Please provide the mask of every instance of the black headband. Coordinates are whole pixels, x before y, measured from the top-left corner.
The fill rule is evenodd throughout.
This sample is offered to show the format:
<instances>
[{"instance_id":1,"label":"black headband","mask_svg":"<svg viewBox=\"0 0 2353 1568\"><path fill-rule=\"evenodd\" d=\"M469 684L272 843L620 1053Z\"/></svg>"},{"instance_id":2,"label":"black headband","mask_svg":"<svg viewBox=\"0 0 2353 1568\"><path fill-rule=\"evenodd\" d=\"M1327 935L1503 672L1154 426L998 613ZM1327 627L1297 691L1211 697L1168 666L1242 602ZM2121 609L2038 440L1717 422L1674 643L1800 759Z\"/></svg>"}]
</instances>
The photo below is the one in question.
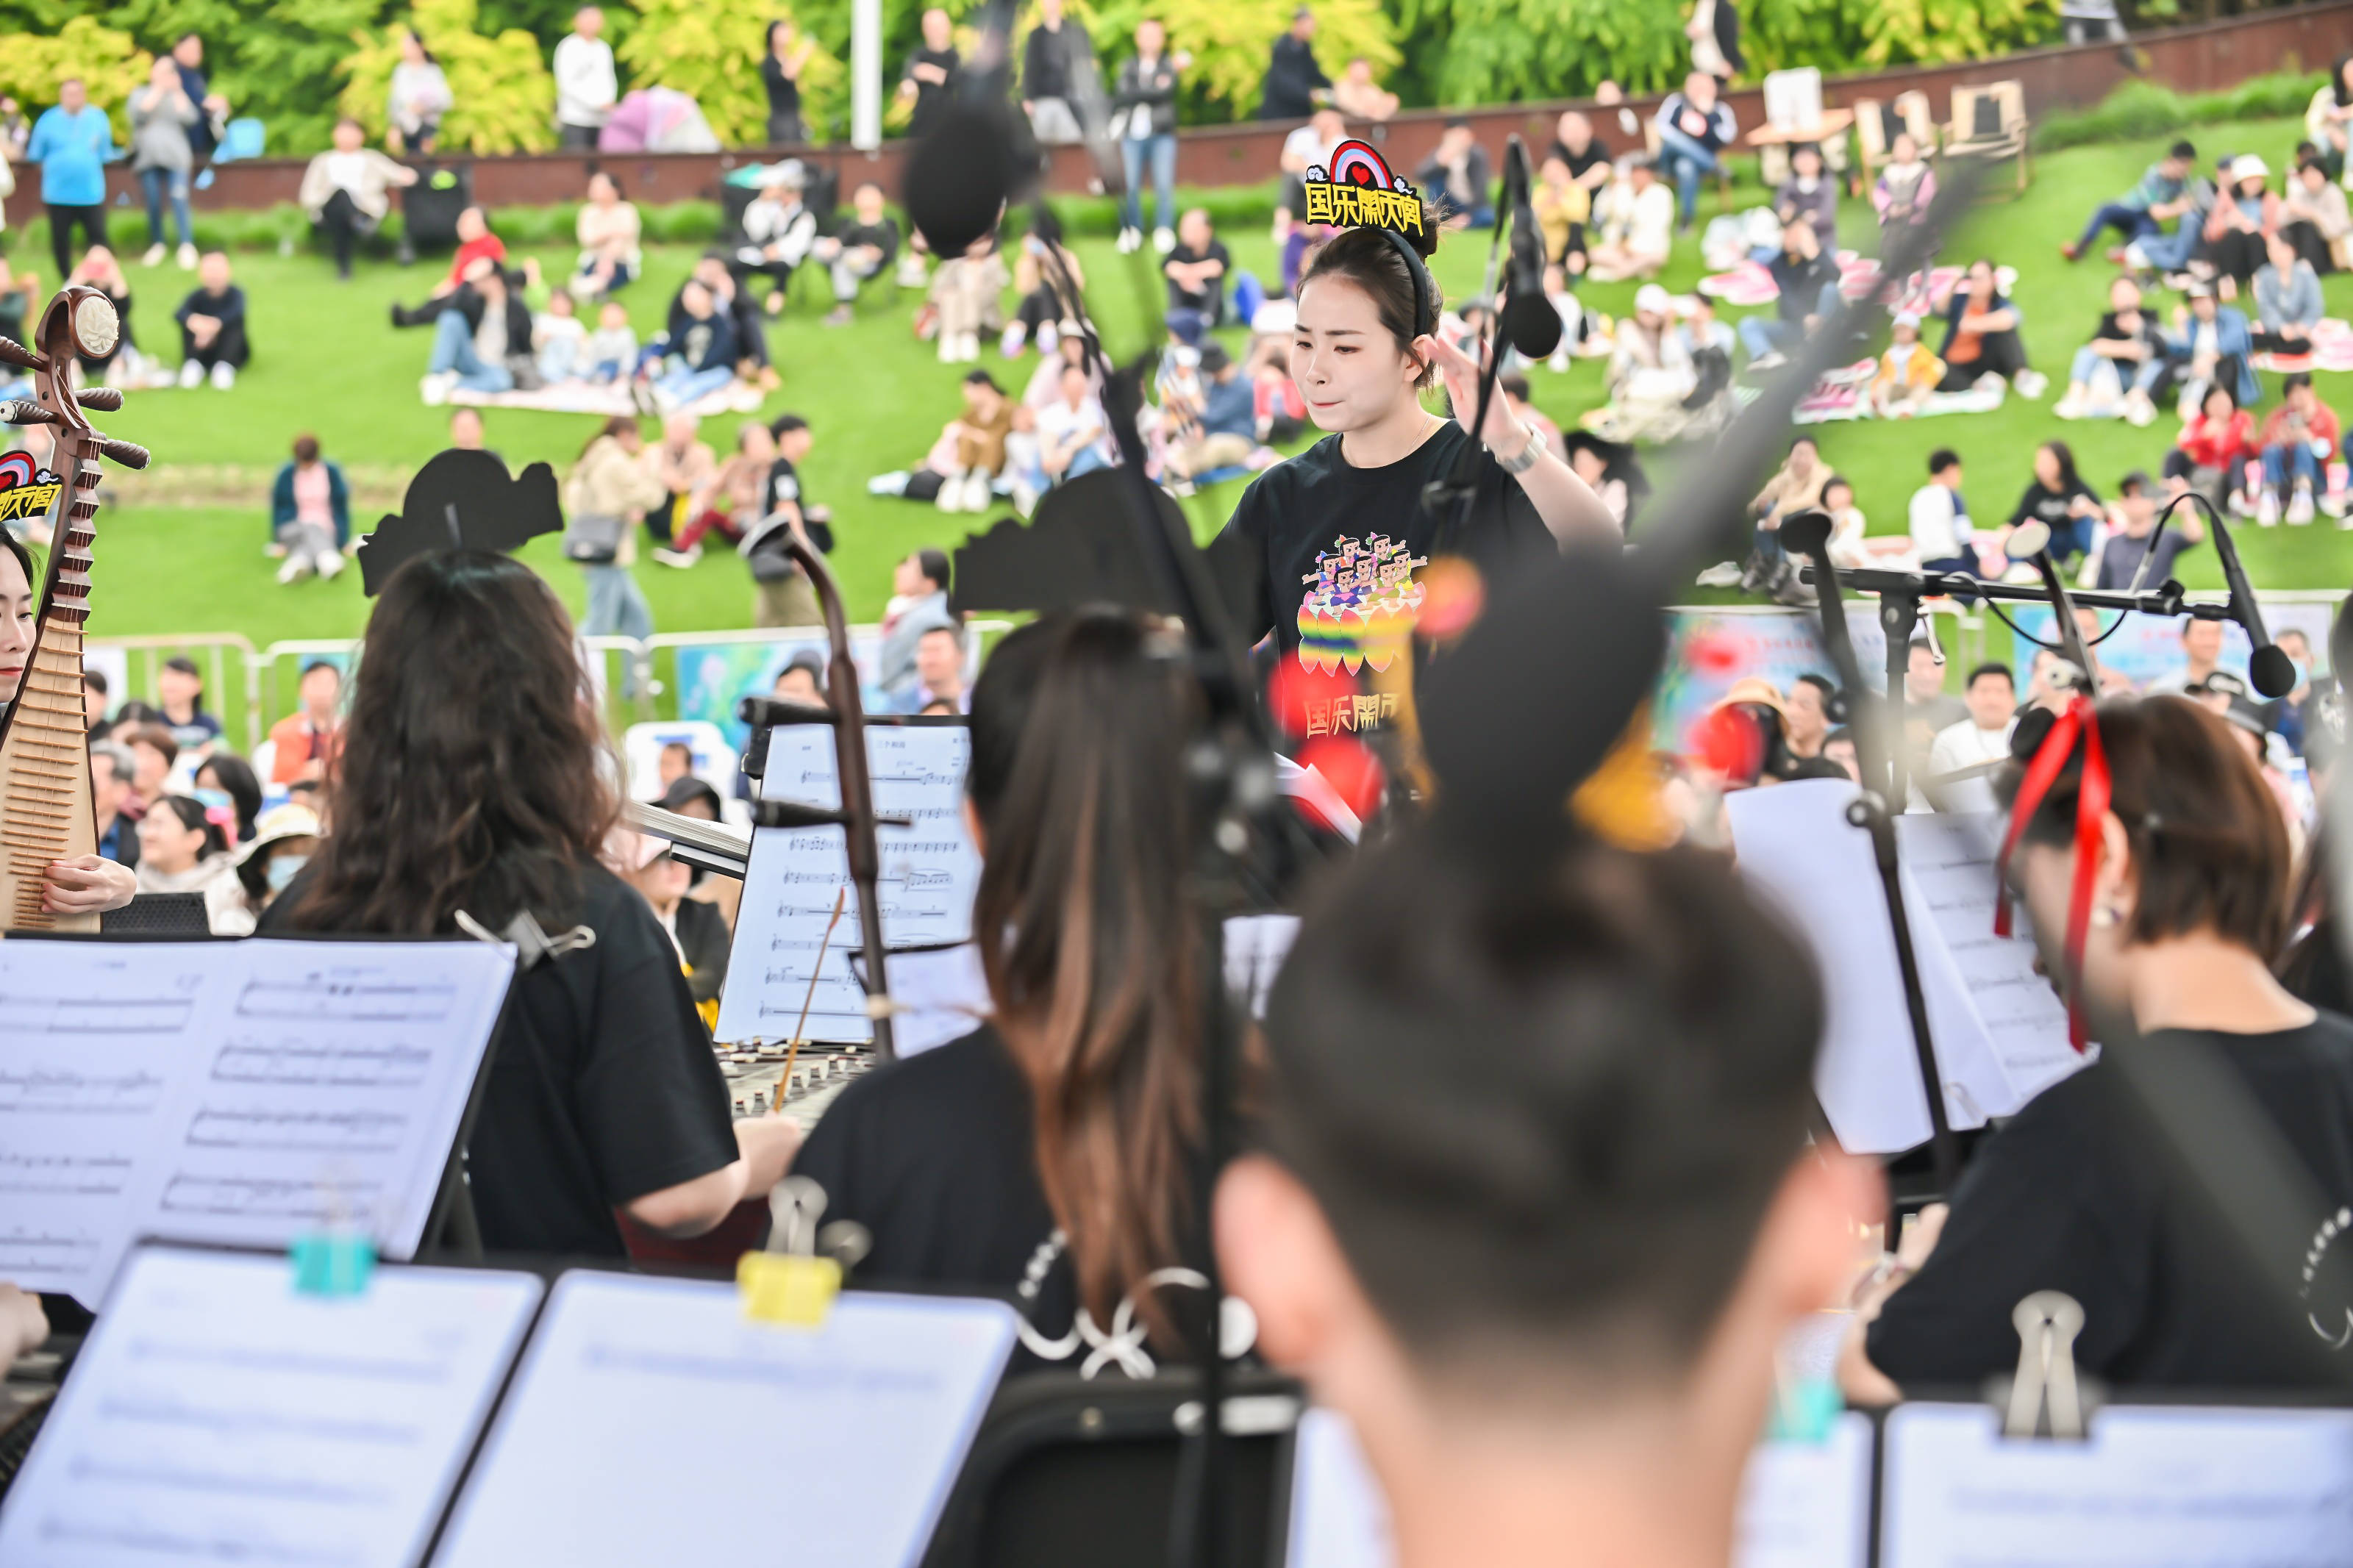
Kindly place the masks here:
<instances>
[{"instance_id":1,"label":"black headband","mask_svg":"<svg viewBox=\"0 0 2353 1568\"><path fill-rule=\"evenodd\" d=\"M1384 227L1378 229L1403 259L1411 280L1415 297L1415 334L1417 338L1434 333L1437 322L1435 284L1420 254L1408 238L1394 230Z\"/></svg>"}]
</instances>

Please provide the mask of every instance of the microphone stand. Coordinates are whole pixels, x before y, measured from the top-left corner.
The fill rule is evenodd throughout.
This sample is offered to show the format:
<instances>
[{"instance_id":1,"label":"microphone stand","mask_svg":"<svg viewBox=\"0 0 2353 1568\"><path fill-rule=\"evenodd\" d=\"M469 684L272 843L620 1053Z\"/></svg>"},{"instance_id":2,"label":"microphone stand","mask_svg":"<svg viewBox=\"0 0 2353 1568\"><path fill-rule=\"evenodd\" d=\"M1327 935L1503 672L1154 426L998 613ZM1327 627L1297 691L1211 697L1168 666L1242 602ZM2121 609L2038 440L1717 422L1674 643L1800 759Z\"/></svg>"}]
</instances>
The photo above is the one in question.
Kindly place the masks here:
<instances>
[{"instance_id":1,"label":"microphone stand","mask_svg":"<svg viewBox=\"0 0 2353 1568\"><path fill-rule=\"evenodd\" d=\"M1932 1166L1938 1194L1949 1199L1958 1177L1959 1152L1948 1117L1901 878L1892 813L1902 795L1883 795L1866 785L1847 808L1848 821L1869 835L1892 930L1919 1074L1929 1117ZM1818 510L1801 513L1782 523L1782 542L1808 557L1814 575L1825 650L1842 687L1861 700L1864 689L1845 616L1839 574L1829 554L1830 518ZM1890 690L1881 723L1856 726L1858 758L1866 779L1884 775L1893 790L1902 791L1901 670L1893 650L1908 647L1908 634L1899 642L1890 622ZM1916 599L1904 614L1916 616Z\"/></svg>"}]
</instances>

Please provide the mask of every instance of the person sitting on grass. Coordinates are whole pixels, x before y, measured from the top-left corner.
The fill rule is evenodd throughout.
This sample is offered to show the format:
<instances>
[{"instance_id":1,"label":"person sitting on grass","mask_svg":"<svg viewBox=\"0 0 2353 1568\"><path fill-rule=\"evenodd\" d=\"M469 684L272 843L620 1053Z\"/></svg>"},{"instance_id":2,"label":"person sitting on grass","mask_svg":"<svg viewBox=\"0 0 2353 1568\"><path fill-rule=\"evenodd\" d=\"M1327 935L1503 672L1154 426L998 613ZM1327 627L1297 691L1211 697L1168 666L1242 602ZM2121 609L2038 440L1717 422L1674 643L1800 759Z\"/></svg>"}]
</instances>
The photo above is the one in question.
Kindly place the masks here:
<instances>
[{"instance_id":1,"label":"person sitting on grass","mask_svg":"<svg viewBox=\"0 0 2353 1568\"><path fill-rule=\"evenodd\" d=\"M1772 205L1775 215L1784 226L1802 220L1808 223L1826 250L1836 251L1839 188L1836 179L1827 173L1820 145L1802 142L1789 151L1789 174L1777 188Z\"/></svg>"},{"instance_id":2,"label":"person sitting on grass","mask_svg":"<svg viewBox=\"0 0 2353 1568\"><path fill-rule=\"evenodd\" d=\"M1891 321L1889 347L1883 352L1868 392L1872 411L1881 418L1910 418L1923 412L1945 374L1945 364L1919 341L1920 316L1912 311L1899 311Z\"/></svg>"},{"instance_id":3,"label":"person sitting on grass","mask_svg":"<svg viewBox=\"0 0 2353 1568\"><path fill-rule=\"evenodd\" d=\"M2244 514L2251 510L2243 496L2243 468L2256 454L2255 429L2251 415L2240 407L2231 387L2219 382L2207 386L2201 402L2184 422L2174 448L2166 455L2161 470L2168 485L2168 500L2187 489L2196 489L2219 506L2227 502L2232 510Z\"/></svg>"},{"instance_id":4,"label":"person sitting on grass","mask_svg":"<svg viewBox=\"0 0 2353 1568\"><path fill-rule=\"evenodd\" d=\"M1660 181L1650 160L1637 155L1629 161L1625 179L1613 183L1598 207L1599 241L1590 251L1588 273L1598 281L1609 282L1656 277L1672 250L1675 210L1673 195Z\"/></svg>"},{"instance_id":5,"label":"person sitting on grass","mask_svg":"<svg viewBox=\"0 0 2353 1568\"><path fill-rule=\"evenodd\" d=\"M2101 592L2155 588L2175 576L2175 564L2181 554L2205 542L2205 524L2201 514L2196 507L2180 507L2173 512L2161 537L2155 534L2158 506L2150 479L2144 470L2127 473L2119 483L2117 500L2107 510L2110 532L2101 551L2094 587ZM2156 558L2149 561L2153 543Z\"/></svg>"},{"instance_id":6,"label":"person sitting on grass","mask_svg":"<svg viewBox=\"0 0 2353 1568\"><path fill-rule=\"evenodd\" d=\"M1559 268L1564 288L1567 279L1584 275L1589 262L1588 236L1594 205L1593 192L1576 179L1567 160L1555 155L1545 160L1531 195L1531 212L1537 225L1549 267Z\"/></svg>"},{"instance_id":7,"label":"person sitting on grass","mask_svg":"<svg viewBox=\"0 0 2353 1568\"><path fill-rule=\"evenodd\" d=\"M891 266L901 246L901 231L887 212L884 193L879 185L868 181L858 186L852 196L854 220L834 235L820 237L811 247L811 256L828 266L835 304L823 323L832 327L848 326L854 318L854 305L863 284L881 275Z\"/></svg>"},{"instance_id":8,"label":"person sitting on grass","mask_svg":"<svg viewBox=\"0 0 2353 1568\"><path fill-rule=\"evenodd\" d=\"M2281 201L2281 230L2300 255L2320 276L2343 268L2353 260L2353 217L2344 188L2331 181L2317 157L2301 158Z\"/></svg>"},{"instance_id":9,"label":"person sitting on grass","mask_svg":"<svg viewBox=\"0 0 2353 1568\"><path fill-rule=\"evenodd\" d=\"M2256 351L2286 355L2308 355L2312 351L2312 334L2325 315L2326 308L2318 276L2313 267L2297 254L2294 242L2284 233L2274 231L2266 241L2266 262L2253 277L2254 317L2251 334Z\"/></svg>"},{"instance_id":10,"label":"person sitting on grass","mask_svg":"<svg viewBox=\"0 0 2353 1568\"><path fill-rule=\"evenodd\" d=\"M651 394L658 408L666 414L687 408L702 398L729 385L735 378L739 345L734 321L699 279L690 279L681 291L685 316L684 331L672 338L672 353L665 359L666 371L652 383Z\"/></svg>"},{"instance_id":11,"label":"person sitting on grass","mask_svg":"<svg viewBox=\"0 0 2353 1568\"><path fill-rule=\"evenodd\" d=\"M589 177L586 202L581 206L575 228L580 253L573 288L581 297L596 298L623 287L642 272L641 220L635 204L623 199L617 183L609 173L599 171Z\"/></svg>"},{"instance_id":12,"label":"person sitting on grass","mask_svg":"<svg viewBox=\"0 0 2353 1568\"><path fill-rule=\"evenodd\" d=\"M512 391L516 384L512 363L519 358L529 365L533 329L531 312L498 262L480 257L470 266L465 283L446 300L437 327L435 342L421 392L428 405L446 402L453 389L491 395Z\"/></svg>"},{"instance_id":13,"label":"person sitting on grass","mask_svg":"<svg viewBox=\"0 0 2353 1568\"><path fill-rule=\"evenodd\" d=\"M2050 550L2053 560L2061 563L2091 551L2094 526L2105 517L2101 500L2079 477L2072 449L2063 441L2045 442L2035 450L2031 477L2008 524L2011 530L2030 521L2040 521L2050 530Z\"/></svg>"},{"instance_id":14,"label":"person sitting on grass","mask_svg":"<svg viewBox=\"0 0 2353 1568\"><path fill-rule=\"evenodd\" d=\"M2045 379L2029 366L2020 328L2022 317L2015 304L2000 291L1993 262L1981 257L1969 264L1964 282L1954 289L1947 311L1947 331L1939 354L1947 367L1940 391L1961 392L1991 384L1991 381L2008 382L2023 398L2035 399L2044 390Z\"/></svg>"},{"instance_id":15,"label":"person sitting on grass","mask_svg":"<svg viewBox=\"0 0 2353 1568\"><path fill-rule=\"evenodd\" d=\"M2256 439L2265 475L2265 490L2258 504L2257 520L2265 527L2281 519L2284 506L2284 521L2298 526L2310 523L2316 515L2316 500L2326 467L2337 451L2341 432L2337 414L2317 397L2310 374L2297 371L2284 378L2282 401L2266 418Z\"/></svg>"},{"instance_id":16,"label":"person sitting on grass","mask_svg":"<svg viewBox=\"0 0 2353 1568\"><path fill-rule=\"evenodd\" d=\"M2126 244L2158 237L2163 231L2162 226L2189 211L2189 183L2194 168L2196 153L2193 144L2185 140L2173 142L2164 158L2149 166L2138 183L2122 196L2094 209L2080 238L2061 245L2061 254L2072 264L2093 246L2103 230L2113 226L2121 234ZM2121 251L2112 255L2112 259L2121 259Z\"/></svg>"},{"instance_id":17,"label":"person sitting on grass","mask_svg":"<svg viewBox=\"0 0 2353 1568\"><path fill-rule=\"evenodd\" d=\"M1810 224L1801 219L1788 223L1782 232L1782 249L1767 268L1778 290L1773 314L1756 313L1739 320L1739 341L1749 353L1751 370L1766 371L1784 363L1785 352L1799 346L1823 319L1838 311L1840 276L1836 262L1823 254L1820 242Z\"/></svg>"},{"instance_id":18,"label":"person sitting on grass","mask_svg":"<svg viewBox=\"0 0 2353 1568\"><path fill-rule=\"evenodd\" d=\"M2242 405L2259 399L2260 389L2253 365L2253 342L2246 316L2235 307L2221 303L2214 284L2194 279L2186 289L2188 303L2176 308L2173 331L2166 338L2169 371L2180 387L2179 412L2185 421L2204 405L2206 387L2217 384L2230 388L2235 404Z\"/></svg>"},{"instance_id":19,"label":"person sitting on grass","mask_svg":"<svg viewBox=\"0 0 2353 1568\"><path fill-rule=\"evenodd\" d=\"M203 254L198 267L199 287L185 298L174 313L181 329L183 362L178 382L182 388L196 388L209 373L213 386L225 391L234 385L237 373L250 359L247 331L247 302L243 290L232 281L230 262L224 251L211 250Z\"/></svg>"},{"instance_id":20,"label":"person sitting on grass","mask_svg":"<svg viewBox=\"0 0 2353 1568\"><path fill-rule=\"evenodd\" d=\"M2118 276L2109 285L2109 310L2102 315L2092 341L2077 351L2071 367L2069 385L2052 411L2056 418L2066 420L2120 416L2138 428L2153 424L2158 415L2153 398L2161 389L2172 366L2164 334L2155 318L2144 309L2141 289L2131 276Z\"/></svg>"},{"instance_id":21,"label":"person sitting on grass","mask_svg":"<svg viewBox=\"0 0 2353 1568\"><path fill-rule=\"evenodd\" d=\"M392 326L399 328L437 325L446 300L476 274L477 263L486 260L502 267L507 255L504 244L491 229L485 212L479 205L470 205L459 213L455 227L459 243L448 273L434 285L425 304L406 309L395 302L390 308Z\"/></svg>"},{"instance_id":22,"label":"person sitting on grass","mask_svg":"<svg viewBox=\"0 0 2353 1568\"><path fill-rule=\"evenodd\" d=\"M2278 198L2268 190L2268 166L2259 155L2242 154L2232 160L2224 186L2207 218L2202 256L2223 299L2235 299L2238 291L2248 287L2265 259L2268 237L2278 225Z\"/></svg>"},{"instance_id":23,"label":"person sitting on grass","mask_svg":"<svg viewBox=\"0 0 2353 1568\"><path fill-rule=\"evenodd\" d=\"M818 218L804 202L806 176L797 160L790 160L765 174L758 198L745 208L741 222L745 242L737 250L730 268L741 288L749 295L754 276L767 280L763 307L767 316L780 315L793 271L810 255L817 238Z\"/></svg>"},{"instance_id":24,"label":"person sitting on grass","mask_svg":"<svg viewBox=\"0 0 2353 1568\"><path fill-rule=\"evenodd\" d=\"M653 552L657 560L667 565L688 567L701 560L702 538L714 531L732 544L742 542L747 530L763 517L763 495L778 450L768 426L758 419L747 419L739 426L736 450L718 467L701 493L699 509L681 521L670 549Z\"/></svg>"},{"instance_id":25,"label":"person sitting on grass","mask_svg":"<svg viewBox=\"0 0 2353 1568\"><path fill-rule=\"evenodd\" d=\"M586 331L577 316L575 298L568 289L560 288L549 292L546 308L533 315L533 342L541 380L552 384L586 377L589 368L586 359Z\"/></svg>"},{"instance_id":26,"label":"person sitting on grass","mask_svg":"<svg viewBox=\"0 0 2353 1568\"><path fill-rule=\"evenodd\" d=\"M272 485L272 527L275 539L286 556L278 574L280 584L290 584L312 574L330 580L342 571L350 530L348 485L339 466L323 458L317 437L305 431L293 441L291 459L281 468Z\"/></svg>"},{"instance_id":27,"label":"person sitting on grass","mask_svg":"<svg viewBox=\"0 0 2353 1568\"><path fill-rule=\"evenodd\" d=\"M599 384L608 384L629 375L638 358L638 345L625 305L609 298L599 306L596 330L587 337L582 358L585 377Z\"/></svg>"},{"instance_id":28,"label":"person sitting on grass","mask_svg":"<svg viewBox=\"0 0 2353 1568\"><path fill-rule=\"evenodd\" d=\"M390 191L414 185L418 173L364 145L364 131L357 120L345 116L333 127L332 150L316 154L306 167L296 199L309 222L328 238L340 280L350 279L356 244L373 236L390 211Z\"/></svg>"}]
</instances>

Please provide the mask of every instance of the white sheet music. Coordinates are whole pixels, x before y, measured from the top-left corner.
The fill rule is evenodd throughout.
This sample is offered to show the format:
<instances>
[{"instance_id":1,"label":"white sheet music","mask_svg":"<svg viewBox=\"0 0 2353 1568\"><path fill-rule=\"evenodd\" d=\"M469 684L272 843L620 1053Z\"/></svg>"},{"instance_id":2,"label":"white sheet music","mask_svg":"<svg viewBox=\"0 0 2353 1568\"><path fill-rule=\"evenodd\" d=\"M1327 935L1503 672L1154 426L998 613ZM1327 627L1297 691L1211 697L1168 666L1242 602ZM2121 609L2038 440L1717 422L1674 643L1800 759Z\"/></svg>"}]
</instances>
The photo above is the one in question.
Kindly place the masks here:
<instances>
[{"instance_id":1,"label":"white sheet music","mask_svg":"<svg viewBox=\"0 0 2353 1568\"><path fill-rule=\"evenodd\" d=\"M434 1560L438 1568L510 1568L522 1563L626 1568L650 1563L799 1563L892 1568L919 1560L1015 1342L1010 1307L984 1300L845 1294L816 1331L750 1321L733 1285L574 1271L561 1279ZM742 1500L722 1483L749 1465L774 1481Z\"/></svg>"},{"instance_id":2,"label":"white sheet music","mask_svg":"<svg viewBox=\"0 0 2353 1568\"><path fill-rule=\"evenodd\" d=\"M1295 1432L1285 1568L1389 1568L1395 1560L1395 1547L1387 1502L1346 1418L1328 1409L1311 1408L1302 1415Z\"/></svg>"},{"instance_id":3,"label":"white sheet music","mask_svg":"<svg viewBox=\"0 0 2353 1568\"><path fill-rule=\"evenodd\" d=\"M1901 865L1958 968L1969 1002L1980 1018L2014 1096L2014 1103L1988 1110L2008 1115L2052 1083L2079 1070L2091 1058L2075 1052L2069 1040L2066 1009L2046 977L2035 972L2036 948L2024 907L2014 906L2014 936L2006 939L1994 935L1997 885L1995 865L2004 822L1999 814L1910 814L1895 819Z\"/></svg>"},{"instance_id":4,"label":"white sheet music","mask_svg":"<svg viewBox=\"0 0 2353 1568\"><path fill-rule=\"evenodd\" d=\"M1818 1099L1841 1144L1856 1152L1894 1153L1928 1141L1930 1123L1886 901L1866 831L1848 824L1844 811L1858 791L1846 781L1820 779L1736 793L1725 803L1744 879L1778 906L1813 950L1825 988L1828 1021L1815 1075ZM1949 1122L1957 1128L1975 1127L2021 1104L1969 999L1965 980L1928 915L1916 886L1905 879L1906 907Z\"/></svg>"},{"instance_id":5,"label":"white sheet music","mask_svg":"<svg viewBox=\"0 0 2353 1568\"><path fill-rule=\"evenodd\" d=\"M22 1568L56 1564L111 1568L212 1562L404 1568L421 1553L542 1292L530 1274L429 1268L380 1269L356 1298L297 1295L286 1258L144 1247L134 1254L0 1514L0 1561Z\"/></svg>"},{"instance_id":6,"label":"white sheet music","mask_svg":"<svg viewBox=\"0 0 2353 1568\"><path fill-rule=\"evenodd\" d=\"M1988 1405L1905 1405L1893 1411L1886 1424L1881 1561L1884 1568L1974 1568L1980 1564L2029 1563L2051 1568L2344 1568L2353 1563L2353 1411L2113 1405L2096 1414L2086 1443L2010 1442L2000 1436L2000 1415Z\"/></svg>"},{"instance_id":7,"label":"white sheet music","mask_svg":"<svg viewBox=\"0 0 2353 1568\"><path fill-rule=\"evenodd\" d=\"M339 1220L364 1226L386 1257L408 1258L420 1241L451 1144L514 968L512 950L480 942L248 942L116 944L16 938L0 943L0 1279L97 1303L129 1244L139 1236L281 1247L298 1231Z\"/></svg>"},{"instance_id":8,"label":"white sheet music","mask_svg":"<svg viewBox=\"0 0 2353 1568\"><path fill-rule=\"evenodd\" d=\"M1872 1499L1873 1427L1868 1416L1851 1411L1839 1415L1822 1442L1767 1442L1756 1448L1744 1479L1736 1527L1735 1568L1862 1568L1868 1558Z\"/></svg>"},{"instance_id":9,"label":"white sheet music","mask_svg":"<svg viewBox=\"0 0 2353 1568\"><path fill-rule=\"evenodd\" d=\"M807 1038L822 1042L864 1042L872 1037L861 990L845 955L860 944L857 891L850 886L842 828L756 830L715 1036L725 1043L790 1038L806 998L810 998ZM964 825L961 802L970 738L961 722L871 726L865 731L877 813L912 818L912 828L878 828L884 941L891 947L933 946L967 941L980 861ZM839 804L832 730L826 726L790 726L772 731L763 796L830 806ZM813 998L809 993L810 960L818 954L837 895L847 889L843 915L823 952Z\"/></svg>"},{"instance_id":10,"label":"white sheet music","mask_svg":"<svg viewBox=\"0 0 2353 1568\"><path fill-rule=\"evenodd\" d=\"M1841 1415L1821 1444L1762 1444L1754 1452L1745 1478L1735 1529L1734 1568L1862 1568L1867 1560L1870 1523L1873 1443L1872 1422L1857 1412ZM1393 1568L1396 1548L1387 1502L1346 1418L1328 1409L1310 1409L1299 1422L1294 1448L1286 1568Z\"/></svg>"}]
</instances>

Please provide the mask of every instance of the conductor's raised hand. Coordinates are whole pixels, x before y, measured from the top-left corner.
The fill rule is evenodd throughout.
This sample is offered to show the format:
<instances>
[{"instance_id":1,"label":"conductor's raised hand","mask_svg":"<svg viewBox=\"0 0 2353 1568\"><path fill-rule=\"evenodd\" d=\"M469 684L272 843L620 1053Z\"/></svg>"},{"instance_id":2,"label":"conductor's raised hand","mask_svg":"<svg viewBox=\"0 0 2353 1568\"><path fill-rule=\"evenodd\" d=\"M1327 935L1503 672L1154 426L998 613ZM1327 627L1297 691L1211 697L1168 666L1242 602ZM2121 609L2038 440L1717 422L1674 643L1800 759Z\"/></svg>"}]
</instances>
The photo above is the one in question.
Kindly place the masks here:
<instances>
[{"instance_id":1,"label":"conductor's raised hand","mask_svg":"<svg viewBox=\"0 0 2353 1568\"><path fill-rule=\"evenodd\" d=\"M1429 333L1415 339L1414 350L1437 365L1457 420L1467 431L1476 413L1484 353L1492 352L1482 345L1482 359L1477 361L1453 344ZM1473 432L1482 443L1508 457L1516 457L1527 439L1523 427L1511 415L1499 387L1488 406L1483 430Z\"/></svg>"}]
</instances>

